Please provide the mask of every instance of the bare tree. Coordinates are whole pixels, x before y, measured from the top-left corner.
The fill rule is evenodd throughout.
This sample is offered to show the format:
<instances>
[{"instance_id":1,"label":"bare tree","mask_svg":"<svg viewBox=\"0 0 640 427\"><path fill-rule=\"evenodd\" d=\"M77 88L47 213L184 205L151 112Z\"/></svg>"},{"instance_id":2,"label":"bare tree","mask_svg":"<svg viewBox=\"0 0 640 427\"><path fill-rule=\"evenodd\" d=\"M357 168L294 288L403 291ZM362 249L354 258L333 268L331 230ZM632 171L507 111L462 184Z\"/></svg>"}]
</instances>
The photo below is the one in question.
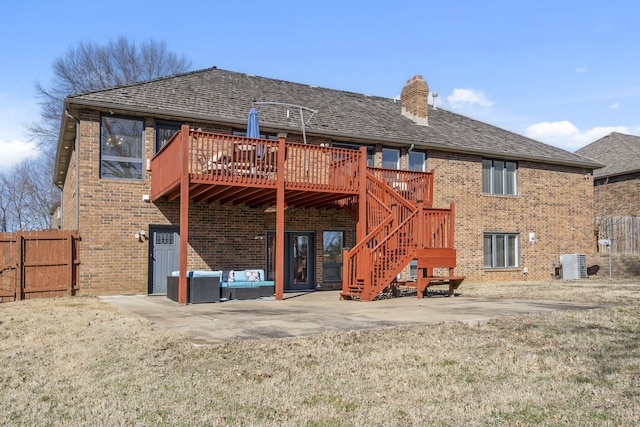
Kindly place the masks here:
<instances>
[{"instance_id":1,"label":"bare tree","mask_svg":"<svg viewBox=\"0 0 640 427\"><path fill-rule=\"evenodd\" d=\"M5 174L0 170L0 232L7 232L9 228L8 220L9 208L9 187L8 187Z\"/></svg>"},{"instance_id":2,"label":"bare tree","mask_svg":"<svg viewBox=\"0 0 640 427\"><path fill-rule=\"evenodd\" d=\"M19 169L24 167L28 162L23 162L13 168L7 173L3 175L3 182L6 211L5 218L5 231L14 231L22 229L24 221L28 215L28 210L29 206L22 180L22 173Z\"/></svg>"},{"instance_id":3,"label":"bare tree","mask_svg":"<svg viewBox=\"0 0 640 427\"><path fill-rule=\"evenodd\" d=\"M49 228L52 216L59 205L60 194L58 189L52 185L50 177L41 171L51 169L52 157L41 155L38 159L25 161L15 166L6 173L0 174L0 231L7 232L22 230L44 229Z\"/></svg>"},{"instance_id":4,"label":"bare tree","mask_svg":"<svg viewBox=\"0 0 640 427\"><path fill-rule=\"evenodd\" d=\"M38 229L49 228L52 215L60 204L60 191L53 184L54 161L65 98L71 94L101 89L186 72L192 65L185 58L167 50L165 43L152 40L137 45L123 36L104 45L81 42L55 61L53 65L54 77L48 86L39 82L35 84L36 95L40 100L41 109L40 120L27 126L28 134L40 144L41 153L37 160L26 160L10 170L0 174L0 231L14 231L24 229Z\"/></svg>"},{"instance_id":5,"label":"bare tree","mask_svg":"<svg viewBox=\"0 0 640 427\"><path fill-rule=\"evenodd\" d=\"M142 43L138 46L124 37L120 37L116 40L111 40L105 46L87 42L81 42L75 47L70 48L65 54L53 63L54 76L50 86L46 86L38 82L35 87L42 108L40 121L29 125L29 133L41 143L55 144L57 140L64 99L70 94L96 90L180 73L187 71L191 65L185 58L167 50L165 43L152 40Z\"/></svg>"}]
</instances>

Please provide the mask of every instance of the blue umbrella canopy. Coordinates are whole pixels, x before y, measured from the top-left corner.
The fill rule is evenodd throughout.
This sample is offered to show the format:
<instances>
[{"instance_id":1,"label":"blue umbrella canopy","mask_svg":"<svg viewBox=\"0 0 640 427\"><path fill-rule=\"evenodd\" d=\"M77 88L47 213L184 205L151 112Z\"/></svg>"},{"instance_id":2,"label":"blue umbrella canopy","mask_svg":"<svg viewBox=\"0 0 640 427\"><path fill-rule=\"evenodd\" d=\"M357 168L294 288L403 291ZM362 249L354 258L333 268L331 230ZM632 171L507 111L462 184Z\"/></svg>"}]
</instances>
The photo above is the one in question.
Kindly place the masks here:
<instances>
[{"instance_id":1,"label":"blue umbrella canopy","mask_svg":"<svg viewBox=\"0 0 640 427\"><path fill-rule=\"evenodd\" d=\"M252 107L249 112L247 128L247 137L252 138L260 138L260 133L258 120L258 116L255 107Z\"/></svg>"},{"instance_id":2,"label":"blue umbrella canopy","mask_svg":"<svg viewBox=\"0 0 640 427\"><path fill-rule=\"evenodd\" d=\"M249 113L247 127L247 131L246 136L250 138L260 138L260 134L258 118L257 112L255 108L256 107L252 107ZM261 145L257 145L257 157L261 157L262 149Z\"/></svg>"}]
</instances>

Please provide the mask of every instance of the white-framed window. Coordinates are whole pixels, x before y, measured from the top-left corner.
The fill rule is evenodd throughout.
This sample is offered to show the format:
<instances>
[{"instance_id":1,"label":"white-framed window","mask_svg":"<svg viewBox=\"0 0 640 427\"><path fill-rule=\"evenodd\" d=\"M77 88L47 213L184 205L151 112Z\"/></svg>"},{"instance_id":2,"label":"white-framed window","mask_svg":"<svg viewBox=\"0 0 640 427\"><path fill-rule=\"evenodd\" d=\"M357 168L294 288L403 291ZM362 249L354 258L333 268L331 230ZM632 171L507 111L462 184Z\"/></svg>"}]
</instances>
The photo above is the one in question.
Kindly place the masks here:
<instances>
[{"instance_id":1,"label":"white-framed window","mask_svg":"<svg viewBox=\"0 0 640 427\"><path fill-rule=\"evenodd\" d=\"M424 172L426 168L425 165L426 156L424 152L416 151L408 151L408 170L420 171Z\"/></svg>"},{"instance_id":2,"label":"white-framed window","mask_svg":"<svg viewBox=\"0 0 640 427\"><path fill-rule=\"evenodd\" d=\"M113 116L102 116L101 127L100 178L136 180L143 180L144 143L144 131L145 127L143 119Z\"/></svg>"},{"instance_id":3,"label":"white-framed window","mask_svg":"<svg viewBox=\"0 0 640 427\"><path fill-rule=\"evenodd\" d=\"M382 148L382 168L393 169L400 169L400 151L397 149L386 148Z\"/></svg>"},{"instance_id":4,"label":"white-framed window","mask_svg":"<svg viewBox=\"0 0 640 427\"><path fill-rule=\"evenodd\" d=\"M486 194L505 195L514 196L518 194L517 181L517 163L513 161L496 160L488 159L482 159L482 192Z\"/></svg>"},{"instance_id":5,"label":"white-framed window","mask_svg":"<svg viewBox=\"0 0 640 427\"><path fill-rule=\"evenodd\" d=\"M519 234L515 233L484 233L484 268L489 269L514 268L519 267Z\"/></svg>"}]
</instances>

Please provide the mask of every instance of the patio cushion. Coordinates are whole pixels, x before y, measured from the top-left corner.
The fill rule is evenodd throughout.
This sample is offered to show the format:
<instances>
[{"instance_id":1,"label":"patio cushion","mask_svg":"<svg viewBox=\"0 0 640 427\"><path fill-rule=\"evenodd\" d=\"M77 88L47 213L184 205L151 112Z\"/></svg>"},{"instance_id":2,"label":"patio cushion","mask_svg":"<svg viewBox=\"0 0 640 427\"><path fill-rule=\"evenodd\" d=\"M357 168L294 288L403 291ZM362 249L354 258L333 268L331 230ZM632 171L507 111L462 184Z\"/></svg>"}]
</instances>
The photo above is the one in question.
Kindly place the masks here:
<instances>
[{"instance_id":1,"label":"patio cushion","mask_svg":"<svg viewBox=\"0 0 640 427\"><path fill-rule=\"evenodd\" d=\"M221 271L205 271L199 270L193 271L189 270L191 271L187 271L187 277L221 277L222 273ZM171 276L174 277L179 277L179 271L172 271Z\"/></svg>"},{"instance_id":2,"label":"patio cushion","mask_svg":"<svg viewBox=\"0 0 640 427\"><path fill-rule=\"evenodd\" d=\"M247 275L245 270L236 270L234 271L233 272L234 278L233 282L247 282ZM231 283L231 277L230 280L229 280ZM230 275L231 276L231 272Z\"/></svg>"}]
</instances>

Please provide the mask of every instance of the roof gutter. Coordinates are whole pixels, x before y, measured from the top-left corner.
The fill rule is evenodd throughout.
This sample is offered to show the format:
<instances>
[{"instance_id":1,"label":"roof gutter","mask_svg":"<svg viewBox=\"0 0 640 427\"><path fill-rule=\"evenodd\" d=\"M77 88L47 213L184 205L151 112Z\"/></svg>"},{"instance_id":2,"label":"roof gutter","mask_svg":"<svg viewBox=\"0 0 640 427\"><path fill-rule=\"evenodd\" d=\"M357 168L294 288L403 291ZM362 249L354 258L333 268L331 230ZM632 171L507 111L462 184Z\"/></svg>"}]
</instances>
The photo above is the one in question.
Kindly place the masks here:
<instances>
[{"instance_id":1,"label":"roof gutter","mask_svg":"<svg viewBox=\"0 0 640 427\"><path fill-rule=\"evenodd\" d=\"M594 179L598 180L599 179L603 179L616 177L620 176L633 174L640 173L640 169L632 169L630 170L617 172L607 173L601 175L597 174L599 175L594 174Z\"/></svg>"},{"instance_id":2,"label":"roof gutter","mask_svg":"<svg viewBox=\"0 0 640 427\"><path fill-rule=\"evenodd\" d=\"M605 165L590 159L580 162L575 162L561 161L551 158L524 154L512 155L507 155L503 152L494 152L483 150L476 150L468 148L459 148L446 145L428 143L417 141L411 141L377 137L374 141L393 145L404 146L408 144L412 144L414 149L429 149L454 153L485 156L493 156L507 160L521 160L532 161L549 164L597 169L604 167ZM337 132L324 131L315 135L338 137L336 138L348 138L353 141L358 142L358 141L371 143L372 139L358 138L351 135L342 134ZM313 129L308 133L313 134Z\"/></svg>"}]
</instances>

